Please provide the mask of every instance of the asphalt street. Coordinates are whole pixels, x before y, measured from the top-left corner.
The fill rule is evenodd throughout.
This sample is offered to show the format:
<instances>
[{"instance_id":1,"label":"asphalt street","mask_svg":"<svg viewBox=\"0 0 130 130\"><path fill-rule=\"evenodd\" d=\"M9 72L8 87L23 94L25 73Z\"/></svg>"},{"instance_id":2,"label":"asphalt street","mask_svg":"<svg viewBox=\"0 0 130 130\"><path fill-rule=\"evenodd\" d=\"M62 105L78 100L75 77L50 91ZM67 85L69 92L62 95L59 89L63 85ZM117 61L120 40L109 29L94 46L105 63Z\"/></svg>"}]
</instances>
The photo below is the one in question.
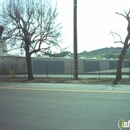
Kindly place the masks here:
<instances>
[{"instance_id":1,"label":"asphalt street","mask_svg":"<svg viewBox=\"0 0 130 130\"><path fill-rule=\"evenodd\" d=\"M0 130L119 130L118 125L117 126L119 120L123 119L126 121L130 120L130 86L124 85L118 85L114 86L110 85L87 85L65 84L54 84L32 83L0 83Z\"/></svg>"}]
</instances>

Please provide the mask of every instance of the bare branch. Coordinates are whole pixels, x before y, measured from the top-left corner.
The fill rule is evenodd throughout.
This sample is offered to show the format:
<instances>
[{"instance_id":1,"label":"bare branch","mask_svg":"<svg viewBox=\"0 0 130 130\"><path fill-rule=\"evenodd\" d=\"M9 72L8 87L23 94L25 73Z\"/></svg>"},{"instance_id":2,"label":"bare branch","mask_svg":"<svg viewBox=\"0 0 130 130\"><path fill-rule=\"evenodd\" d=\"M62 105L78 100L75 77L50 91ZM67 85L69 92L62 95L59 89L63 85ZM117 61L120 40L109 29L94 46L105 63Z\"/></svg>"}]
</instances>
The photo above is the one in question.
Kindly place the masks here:
<instances>
[{"instance_id":1,"label":"bare branch","mask_svg":"<svg viewBox=\"0 0 130 130\"><path fill-rule=\"evenodd\" d=\"M124 44L124 42L123 42L121 37L118 33L110 31L112 32L110 32L111 34L114 38L114 43L120 43ZM115 35L117 35L120 39L121 40L117 41Z\"/></svg>"},{"instance_id":2,"label":"bare branch","mask_svg":"<svg viewBox=\"0 0 130 130\"><path fill-rule=\"evenodd\" d=\"M14 50L18 50L19 48L20 47L16 48L12 48L7 50L7 52L10 51Z\"/></svg>"},{"instance_id":3,"label":"bare branch","mask_svg":"<svg viewBox=\"0 0 130 130\"><path fill-rule=\"evenodd\" d=\"M116 12L116 14L123 16L125 19L126 17L126 19L128 22L129 24L130 20L130 15L129 17L130 13L130 9L129 11L124 10L124 14L123 14Z\"/></svg>"},{"instance_id":4,"label":"bare branch","mask_svg":"<svg viewBox=\"0 0 130 130\"><path fill-rule=\"evenodd\" d=\"M126 15L124 15L120 13L116 12L116 14L120 15L126 18L127 19Z\"/></svg>"}]
</instances>

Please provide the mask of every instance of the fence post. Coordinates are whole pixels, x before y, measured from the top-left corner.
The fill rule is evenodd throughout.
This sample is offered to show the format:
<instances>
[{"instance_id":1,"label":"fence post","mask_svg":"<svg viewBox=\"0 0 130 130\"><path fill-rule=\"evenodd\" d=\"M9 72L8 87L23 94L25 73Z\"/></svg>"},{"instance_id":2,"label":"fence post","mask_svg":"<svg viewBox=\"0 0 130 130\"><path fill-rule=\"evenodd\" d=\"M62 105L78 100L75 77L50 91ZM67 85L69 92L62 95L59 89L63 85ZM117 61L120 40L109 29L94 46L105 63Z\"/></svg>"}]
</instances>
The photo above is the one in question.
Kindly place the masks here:
<instances>
[{"instance_id":1,"label":"fence post","mask_svg":"<svg viewBox=\"0 0 130 130\"><path fill-rule=\"evenodd\" d=\"M100 60L99 62L99 80L100 78Z\"/></svg>"},{"instance_id":2,"label":"fence post","mask_svg":"<svg viewBox=\"0 0 130 130\"><path fill-rule=\"evenodd\" d=\"M26 77L26 64L25 63L23 64L25 77Z\"/></svg>"},{"instance_id":3,"label":"fence post","mask_svg":"<svg viewBox=\"0 0 130 130\"><path fill-rule=\"evenodd\" d=\"M100 78L100 66L99 68L99 80Z\"/></svg>"},{"instance_id":4,"label":"fence post","mask_svg":"<svg viewBox=\"0 0 130 130\"><path fill-rule=\"evenodd\" d=\"M130 77L130 66L129 68L129 79Z\"/></svg>"},{"instance_id":5,"label":"fence post","mask_svg":"<svg viewBox=\"0 0 130 130\"><path fill-rule=\"evenodd\" d=\"M72 60L71 62L71 80L72 78Z\"/></svg>"},{"instance_id":6,"label":"fence post","mask_svg":"<svg viewBox=\"0 0 130 130\"><path fill-rule=\"evenodd\" d=\"M46 69L47 79L48 77L48 64L46 62Z\"/></svg>"}]
</instances>

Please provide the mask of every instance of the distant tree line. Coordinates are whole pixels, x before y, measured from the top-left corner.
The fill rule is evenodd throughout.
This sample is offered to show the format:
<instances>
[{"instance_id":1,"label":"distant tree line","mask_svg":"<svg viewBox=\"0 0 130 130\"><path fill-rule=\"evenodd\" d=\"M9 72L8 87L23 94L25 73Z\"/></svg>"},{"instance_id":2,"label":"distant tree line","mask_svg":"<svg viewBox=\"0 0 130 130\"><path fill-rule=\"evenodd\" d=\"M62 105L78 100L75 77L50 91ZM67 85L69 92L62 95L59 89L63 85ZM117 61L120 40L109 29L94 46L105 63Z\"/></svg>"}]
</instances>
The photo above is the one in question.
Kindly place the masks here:
<instances>
[{"instance_id":1,"label":"distant tree line","mask_svg":"<svg viewBox=\"0 0 130 130\"><path fill-rule=\"evenodd\" d=\"M37 55L37 57L41 57L45 55L46 55L50 57L63 57L68 56L72 54L70 51L63 51L59 53L46 52L42 55Z\"/></svg>"}]
</instances>

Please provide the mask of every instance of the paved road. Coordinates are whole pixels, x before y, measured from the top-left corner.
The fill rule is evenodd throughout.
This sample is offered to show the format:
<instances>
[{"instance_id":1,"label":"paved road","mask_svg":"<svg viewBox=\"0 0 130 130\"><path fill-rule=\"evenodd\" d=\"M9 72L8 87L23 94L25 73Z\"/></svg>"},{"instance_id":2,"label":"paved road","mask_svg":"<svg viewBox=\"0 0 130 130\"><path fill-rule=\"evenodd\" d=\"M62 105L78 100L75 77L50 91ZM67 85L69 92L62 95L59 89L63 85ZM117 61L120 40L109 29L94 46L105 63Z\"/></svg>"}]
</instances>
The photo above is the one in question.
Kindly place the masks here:
<instances>
[{"instance_id":1,"label":"paved road","mask_svg":"<svg viewBox=\"0 0 130 130\"><path fill-rule=\"evenodd\" d=\"M0 83L0 130L119 130L117 124L119 119L123 119L127 122L130 118L130 87L125 85L119 85L115 86L107 85L85 85L53 84L44 84L38 83L40 84L24 83L23 84L17 83Z\"/></svg>"}]
</instances>

